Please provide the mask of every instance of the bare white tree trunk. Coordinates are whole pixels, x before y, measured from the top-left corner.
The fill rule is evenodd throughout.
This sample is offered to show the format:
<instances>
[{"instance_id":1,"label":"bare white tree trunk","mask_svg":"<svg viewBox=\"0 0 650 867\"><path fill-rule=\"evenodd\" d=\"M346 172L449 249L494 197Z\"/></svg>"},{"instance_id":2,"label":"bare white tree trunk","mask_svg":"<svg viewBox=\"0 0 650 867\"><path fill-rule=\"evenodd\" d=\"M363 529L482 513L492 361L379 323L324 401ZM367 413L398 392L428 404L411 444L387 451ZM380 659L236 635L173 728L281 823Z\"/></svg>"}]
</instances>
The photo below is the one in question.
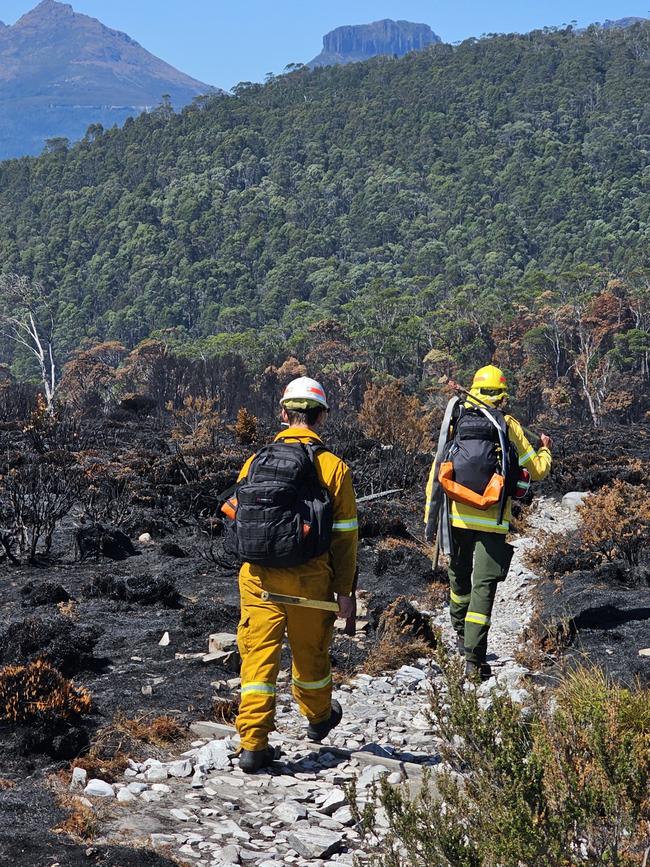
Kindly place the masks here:
<instances>
[{"instance_id":1,"label":"bare white tree trunk","mask_svg":"<svg viewBox=\"0 0 650 867\"><path fill-rule=\"evenodd\" d=\"M6 314L3 318L2 334L24 348L36 361L44 391L47 411L52 415L54 411L54 401L57 384L55 359L53 342L54 322L52 315L47 313L47 326L40 325L35 310L34 299L43 299L42 287L37 287L35 292L25 277L10 276L2 280L1 288L8 298L15 301L14 309L19 309L15 315Z\"/></svg>"}]
</instances>

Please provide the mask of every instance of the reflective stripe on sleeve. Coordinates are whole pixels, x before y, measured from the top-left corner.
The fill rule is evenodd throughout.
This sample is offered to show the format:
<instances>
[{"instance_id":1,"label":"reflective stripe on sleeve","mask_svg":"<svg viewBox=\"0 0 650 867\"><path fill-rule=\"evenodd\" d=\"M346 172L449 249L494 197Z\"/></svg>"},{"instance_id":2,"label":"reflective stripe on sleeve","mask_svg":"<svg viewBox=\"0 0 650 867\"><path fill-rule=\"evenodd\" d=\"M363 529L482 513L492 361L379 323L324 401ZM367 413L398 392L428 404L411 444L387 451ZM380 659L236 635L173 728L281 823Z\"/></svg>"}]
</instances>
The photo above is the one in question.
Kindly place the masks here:
<instances>
[{"instance_id":1,"label":"reflective stripe on sleeve","mask_svg":"<svg viewBox=\"0 0 650 867\"><path fill-rule=\"evenodd\" d=\"M350 532L358 529L358 518L339 521L335 521L332 528L334 531L341 532Z\"/></svg>"},{"instance_id":2,"label":"reflective stripe on sleeve","mask_svg":"<svg viewBox=\"0 0 650 867\"><path fill-rule=\"evenodd\" d=\"M260 694L275 695L276 693L276 688L274 684L262 682L249 682L241 685L241 695L256 693Z\"/></svg>"},{"instance_id":3,"label":"reflective stripe on sleeve","mask_svg":"<svg viewBox=\"0 0 650 867\"><path fill-rule=\"evenodd\" d=\"M318 681L310 682L302 681L292 677L293 684L301 689L310 690L315 690L324 688L328 686L332 683L332 678L331 673L328 676Z\"/></svg>"},{"instance_id":4,"label":"reflective stripe on sleeve","mask_svg":"<svg viewBox=\"0 0 650 867\"><path fill-rule=\"evenodd\" d=\"M522 466L534 457L536 453L535 449L530 449L529 451L519 458L519 466Z\"/></svg>"},{"instance_id":5,"label":"reflective stripe on sleeve","mask_svg":"<svg viewBox=\"0 0 650 867\"><path fill-rule=\"evenodd\" d=\"M468 612L464 621L481 625L490 625L490 619L488 616L475 612Z\"/></svg>"},{"instance_id":6,"label":"reflective stripe on sleeve","mask_svg":"<svg viewBox=\"0 0 650 867\"><path fill-rule=\"evenodd\" d=\"M466 595L459 595L450 590L450 597L451 601L457 604L462 604L469 603L471 597L471 593Z\"/></svg>"}]
</instances>

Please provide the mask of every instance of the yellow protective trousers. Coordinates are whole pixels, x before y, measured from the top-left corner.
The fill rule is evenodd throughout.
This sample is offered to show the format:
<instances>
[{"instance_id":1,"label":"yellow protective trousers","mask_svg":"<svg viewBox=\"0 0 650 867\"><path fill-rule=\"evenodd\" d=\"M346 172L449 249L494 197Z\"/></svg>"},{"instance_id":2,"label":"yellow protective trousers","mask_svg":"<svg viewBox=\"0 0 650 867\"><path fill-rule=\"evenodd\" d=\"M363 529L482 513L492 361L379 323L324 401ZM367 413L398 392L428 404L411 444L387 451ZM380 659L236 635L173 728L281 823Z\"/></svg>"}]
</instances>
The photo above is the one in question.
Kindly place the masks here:
<instances>
[{"instance_id":1,"label":"yellow protective trousers","mask_svg":"<svg viewBox=\"0 0 650 867\"><path fill-rule=\"evenodd\" d=\"M238 628L238 646L242 658L241 675L241 702L236 724L243 750L261 750L267 746L269 733L275 729L276 682L280 666L282 644L286 631L292 655L292 678L293 694L303 715L311 722L320 722L330 717L332 682L329 650L335 617L333 612L265 602L260 597L262 590L329 601L333 599L331 580L326 572L319 577L312 574L307 578L292 576L281 570L264 570L264 585L251 564L244 564L240 572L241 616Z\"/></svg>"}]
</instances>

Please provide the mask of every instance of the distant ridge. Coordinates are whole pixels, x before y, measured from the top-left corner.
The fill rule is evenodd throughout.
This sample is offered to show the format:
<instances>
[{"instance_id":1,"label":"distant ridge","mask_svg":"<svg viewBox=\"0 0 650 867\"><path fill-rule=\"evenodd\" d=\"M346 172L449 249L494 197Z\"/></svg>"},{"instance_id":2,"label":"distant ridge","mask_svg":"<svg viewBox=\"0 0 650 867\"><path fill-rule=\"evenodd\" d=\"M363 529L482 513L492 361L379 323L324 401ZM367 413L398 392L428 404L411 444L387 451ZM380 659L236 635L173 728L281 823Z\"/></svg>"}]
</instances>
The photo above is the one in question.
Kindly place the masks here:
<instances>
[{"instance_id":1,"label":"distant ridge","mask_svg":"<svg viewBox=\"0 0 650 867\"><path fill-rule=\"evenodd\" d=\"M640 17L636 17L626 17L615 20L608 19L600 25L604 29L623 29L648 20L648 19Z\"/></svg>"},{"instance_id":2,"label":"distant ridge","mask_svg":"<svg viewBox=\"0 0 650 867\"><path fill-rule=\"evenodd\" d=\"M345 26L339 27L326 34L323 38L323 49L319 55L307 64L311 68L362 61L378 55L402 56L411 51L420 50L431 44L441 42L440 37L432 31L429 25L414 23L402 20L383 19L369 24Z\"/></svg>"},{"instance_id":3,"label":"distant ridge","mask_svg":"<svg viewBox=\"0 0 650 867\"><path fill-rule=\"evenodd\" d=\"M126 34L106 27L97 19L75 12L71 6L51 0L44 0L10 27L0 23L0 158L40 153L47 138L64 137L74 140L80 138L91 124L101 124L105 127L122 124L127 117L160 104L164 94L168 94L174 107L182 107L198 95L210 91L211 87L188 76L151 54Z\"/></svg>"}]
</instances>

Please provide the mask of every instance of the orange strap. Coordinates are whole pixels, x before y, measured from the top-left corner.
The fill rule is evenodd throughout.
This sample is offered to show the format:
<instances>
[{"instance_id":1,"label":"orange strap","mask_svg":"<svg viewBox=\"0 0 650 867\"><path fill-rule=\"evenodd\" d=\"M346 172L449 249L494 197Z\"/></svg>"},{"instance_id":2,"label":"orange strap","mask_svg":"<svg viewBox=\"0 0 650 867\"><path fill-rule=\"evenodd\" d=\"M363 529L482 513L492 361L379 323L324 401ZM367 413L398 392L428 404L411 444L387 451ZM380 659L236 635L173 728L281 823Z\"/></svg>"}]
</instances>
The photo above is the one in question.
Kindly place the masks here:
<instances>
[{"instance_id":1,"label":"orange strap","mask_svg":"<svg viewBox=\"0 0 650 867\"><path fill-rule=\"evenodd\" d=\"M221 508L221 512L227 517L231 520L235 520L238 502L236 497L232 497L224 503Z\"/></svg>"},{"instance_id":2,"label":"orange strap","mask_svg":"<svg viewBox=\"0 0 650 867\"><path fill-rule=\"evenodd\" d=\"M496 473L492 476L483 493L479 494L468 488L454 481L453 462L443 462L440 467L438 478L442 488L450 499L459 503L482 510L486 510L500 502L505 482L504 476Z\"/></svg>"}]
</instances>

